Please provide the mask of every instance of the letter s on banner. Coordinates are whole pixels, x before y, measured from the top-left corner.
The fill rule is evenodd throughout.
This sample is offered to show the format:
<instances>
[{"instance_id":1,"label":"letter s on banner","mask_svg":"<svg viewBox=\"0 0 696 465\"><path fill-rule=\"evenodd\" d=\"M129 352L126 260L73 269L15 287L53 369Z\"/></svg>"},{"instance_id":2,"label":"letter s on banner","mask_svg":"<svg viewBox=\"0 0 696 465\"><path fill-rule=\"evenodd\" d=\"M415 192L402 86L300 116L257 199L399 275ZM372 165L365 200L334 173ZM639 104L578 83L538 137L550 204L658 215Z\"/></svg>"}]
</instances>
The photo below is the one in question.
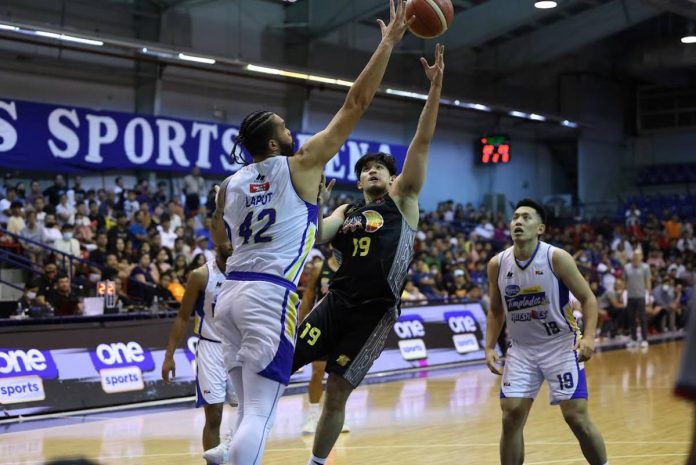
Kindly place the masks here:
<instances>
[{"instance_id":1,"label":"letter s on banner","mask_svg":"<svg viewBox=\"0 0 696 465\"><path fill-rule=\"evenodd\" d=\"M61 149L51 138L48 142L49 149L54 156L58 158L72 158L78 153L80 146L80 142L78 136L74 130L62 123L61 118L66 118L75 128L79 128L79 119L76 110L70 110L62 108L57 108L50 113L48 119L49 132L66 147Z\"/></svg>"},{"instance_id":2,"label":"letter s on banner","mask_svg":"<svg viewBox=\"0 0 696 465\"><path fill-rule=\"evenodd\" d=\"M11 150L15 147L18 138L16 129L5 119L0 118L0 152L3 152ZM17 121L18 117L15 102L8 102L0 101L0 110L3 110L8 113L11 119Z\"/></svg>"}]
</instances>

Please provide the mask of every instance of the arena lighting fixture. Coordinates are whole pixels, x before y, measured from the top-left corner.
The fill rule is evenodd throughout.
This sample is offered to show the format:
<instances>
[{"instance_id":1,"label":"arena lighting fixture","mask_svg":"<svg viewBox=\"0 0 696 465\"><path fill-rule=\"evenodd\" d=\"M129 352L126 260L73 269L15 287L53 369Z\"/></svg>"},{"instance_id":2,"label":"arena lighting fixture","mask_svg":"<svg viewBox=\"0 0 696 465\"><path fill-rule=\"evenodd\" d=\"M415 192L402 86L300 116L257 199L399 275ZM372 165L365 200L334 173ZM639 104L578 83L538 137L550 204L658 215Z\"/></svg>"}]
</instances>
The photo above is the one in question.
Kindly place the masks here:
<instances>
[{"instance_id":1,"label":"arena lighting fixture","mask_svg":"<svg viewBox=\"0 0 696 465\"><path fill-rule=\"evenodd\" d=\"M89 45L99 46L103 46L104 42L100 40L89 39L73 36L51 32L37 30L32 32L35 33L33 34L43 37L64 41L79 43Z\"/></svg>"},{"instance_id":2,"label":"arena lighting fixture","mask_svg":"<svg viewBox=\"0 0 696 465\"><path fill-rule=\"evenodd\" d=\"M202 57L184 54L185 53L179 53L177 57L181 60L194 62L206 64L210 64L211 65L216 63L216 60L211 58Z\"/></svg>"},{"instance_id":3,"label":"arena lighting fixture","mask_svg":"<svg viewBox=\"0 0 696 465\"><path fill-rule=\"evenodd\" d=\"M0 24L0 30L17 31L19 31L19 28L15 26Z\"/></svg>"},{"instance_id":4,"label":"arena lighting fixture","mask_svg":"<svg viewBox=\"0 0 696 465\"><path fill-rule=\"evenodd\" d=\"M529 114L522 112L513 110L508 113L509 115L514 117L527 119L531 116Z\"/></svg>"},{"instance_id":5,"label":"arena lighting fixture","mask_svg":"<svg viewBox=\"0 0 696 465\"><path fill-rule=\"evenodd\" d=\"M687 44L691 44L696 43L696 35L688 35L681 38L681 43Z\"/></svg>"},{"instance_id":6,"label":"arena lighting fixture","mask_svg":"<svg viewBox=\"0 0 696 465\"><path fill-rule=\"evenodd\" d=\"M460 102L459 106L466 108L473 109L475 110L488 112L492 111L491 107L482 104L476 103L463 102L463 103Z\"/></svg>"},{"instance_id":7,"label":"arena lighting fixture","mask_svg":"<svg viewBox=\"0 0 696 465\"><path fill-rule=\"evenodd\" d=\"M542 0L544 1L538 1L534 3L535 8L540 9L550 9L554 8L558 5L556 1L546 0Z\"/></svg>"},{"instance_id":8,"label":"arena lighting fixture","mask_svg":"<svg viewBox=\"0 0 696 465\"><path fill-rule=\"evenodd\" d=\"M416 99L423 100L427 100L428 95L419 93L388 88L386 91L387 94Z\"/></svg>"},{"instance_id":9,"label":"arena lighting fixture","mask_svg":"<svg viewBox=\"0 0 696 465\"><path fill-rule=\"evenodd\" d=\"M561 125L566 127L573 128L577 128L578 126L578 124L568 120L563 120L562 122L561 120Z\"/></svg>"},{"instance_id":10,"label":"arena lighting fixture","mask_svg":"<svg viewBox=\"0 0 696 465\"><path fill-rule=\"evenodd\" d=\"M353 82L321 76L302 73L267 67L249 64L244 67L248 71L292 78L337 85L342 86L349 87L353 86Z\"/></svg>"},{"instance_id":11,"label":"arena lighting fixture","mask_svg":"<svg viewBox=\"0 0 696 465\"><path fill-rule=\"evenodd\" d=\"M546 121L546 117L544 117L544 116L532 113L532 114L529 115L529 119L537 121Z\"/></svg>"}]
</instances>

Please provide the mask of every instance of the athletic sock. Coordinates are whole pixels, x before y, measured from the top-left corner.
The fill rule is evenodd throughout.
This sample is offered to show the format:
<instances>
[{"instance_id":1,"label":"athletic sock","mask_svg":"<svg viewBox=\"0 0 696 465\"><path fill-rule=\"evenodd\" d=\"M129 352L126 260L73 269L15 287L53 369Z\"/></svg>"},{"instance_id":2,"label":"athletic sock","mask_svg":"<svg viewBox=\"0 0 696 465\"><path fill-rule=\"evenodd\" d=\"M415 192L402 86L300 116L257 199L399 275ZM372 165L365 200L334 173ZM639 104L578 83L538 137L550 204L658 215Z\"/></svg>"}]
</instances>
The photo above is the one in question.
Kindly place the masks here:
<instances>
[{"instance_id":1,"label":"athletic sock","mask_svg":"<svg viewBox=\"0 0 696 465\"><path fill-rule=\"evenodd\" d=\"M309 413L314 414L319 414L321 411L321 404L319 403L310 403L309 406Z\"/></svg>"},{"instance_id":2,"label":"athletic sock","mask_svg":"<svg viewBox=\"0 0 696 465\"><path fill-rule=\"evenodd\" d=\"M326 462L327 458L319 458L313 455L312 455L308 463L308 465L324 465Z\"/></svg>"}]
</instances>

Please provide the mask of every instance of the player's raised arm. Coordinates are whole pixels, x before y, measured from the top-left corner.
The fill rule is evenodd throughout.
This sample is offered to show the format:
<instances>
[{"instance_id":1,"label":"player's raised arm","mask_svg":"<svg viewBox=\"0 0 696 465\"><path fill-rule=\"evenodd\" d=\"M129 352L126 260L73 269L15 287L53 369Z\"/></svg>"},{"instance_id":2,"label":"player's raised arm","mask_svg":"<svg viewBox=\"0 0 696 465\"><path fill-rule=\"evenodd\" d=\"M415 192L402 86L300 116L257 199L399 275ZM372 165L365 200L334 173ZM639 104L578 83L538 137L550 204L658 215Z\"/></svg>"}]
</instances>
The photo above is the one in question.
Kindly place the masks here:
<instances>
[{"instance_id":1,"label":"player's raised arm","mask_svg":"<svg viewBox=\"0 0 696 465\"><path fill-rule=\"evenodd\" d=\"M416 132L408 149L402 172L394 182L391 195L395 197L418 197L426 178L429 147L435 132L444 73L444 45L437 44L435 52L435 60L433 66L429 65L425 58L420 59L430 84L428 97L420 116Z\"/></svg>"},{"instance_id":2,"label":"player's raised arm","mask_svg":"<svg viewBox=\"0 0 696 465\"><path fill-rule=\"evenodd\" d=\"M232 238L228 237L223 218L224 214L225 200L227 187L231 179L231 176L224 180L221 186L215 186L216 208L212 215L211 228L211 237L215 246L219 247L229 242Z\"/></svg>"},{"instance_id":3,"label":"player's raised arm","mask_svg":"<svg viewBox=\"0 0 696 465\"><path fill-rule=\"evenodd\" d=\"M594 342L598 316L598 308L597 301L588 284L578 269L576 264L571 255L565 251L560 249L555 249L553 253L552 260L553 269L558 279L562 281L581 304L584 322L584 337L579 340L576 345L579 361L585 361L590 359L594 352L595 342Z\"/></svg>"},{"instance_id":4,"label":"player's raised arm","mask_svg":"<svg viewBox=\"0 0 696 465\"><path fill-rule=\"evenodd\" d=\"M414 18L406 18L405 9L405 0L400 0L390 0L390 20L389 25L385 25L383 21L378 20L381 29L382 39L370 60L351 87L341 108L325 129L310 138L290 160L291 163L300 165L303 172L310 171L323 171L324 166L339 150L369 106L382 80L389 60L394 47L402 38L407 28ZM395 1L399 4L395 9Z\"/></svg>"},{"instance_id":5,"label":"player's raised arm","mask_svg":"<svg viewBox=\"0 0 696 465\"><path fill-rule=\"evenodd\" d=\"M502 375L500 367L500 360L495 350L496 342L504 325L505 315L502 303L501 296L497 280L499 269L498 256L494 256L489 262L487 268L487 272L489 288L489 295L490 303L487 317L486 340L485 351L488 368L495 374Z\"/></svg>"},{"instance_id":6,"label":"player's raised arm","mask_svg":"<svg viewBox=\"0 0 696 465\"><path fill-rule=\"evenodd\" d=\"M162 378L166 385L170 383L170 372L173 379L176 375L175 373L176 367L173 357L176 349L180 344L186 334L189 318L194 308L194 306L200 294L205 288L207 281L207 267L196 268L191 274L187 283L180 307L177 316L174 321L169 336L162 369Z\"/></svg>"}]
</instances>

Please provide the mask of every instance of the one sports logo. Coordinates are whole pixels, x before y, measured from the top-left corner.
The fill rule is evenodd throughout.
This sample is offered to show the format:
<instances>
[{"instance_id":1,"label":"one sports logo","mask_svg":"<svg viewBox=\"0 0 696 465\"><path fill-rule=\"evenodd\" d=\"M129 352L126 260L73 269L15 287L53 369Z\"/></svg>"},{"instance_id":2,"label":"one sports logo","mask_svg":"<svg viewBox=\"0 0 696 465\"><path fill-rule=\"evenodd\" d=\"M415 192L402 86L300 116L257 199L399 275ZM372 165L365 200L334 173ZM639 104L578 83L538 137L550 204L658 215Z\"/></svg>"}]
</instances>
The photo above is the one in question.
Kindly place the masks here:
<instances>
[{"instance_id":1,"label":"one sports logo","mask_svg":"<svg viewBox=\"0 0 696 465\"><path fill-rule=\"evenodd\" d=\"M152 371L154 367L154 361L151 354L143 349L137 342L130 341L126 343L119 342L107 344L99 344L94 352L89 352L94 366L101 375L102 387L105 393L115 393L140 390L144 389L143 371Z\"/></svg>"},{"instance_id":2,"label":"one sports logo","mask_svg":"<svg viewBox=\"0 0 696 465\"><path fill-rule=\"evenodd\" d=\"M58 377L58 371L55 363L49 351L42 351L35 349L24 350L12 349L0 349L0 378L36 375L44 379L54 379Z\"/></svg>"}]
</instances>

